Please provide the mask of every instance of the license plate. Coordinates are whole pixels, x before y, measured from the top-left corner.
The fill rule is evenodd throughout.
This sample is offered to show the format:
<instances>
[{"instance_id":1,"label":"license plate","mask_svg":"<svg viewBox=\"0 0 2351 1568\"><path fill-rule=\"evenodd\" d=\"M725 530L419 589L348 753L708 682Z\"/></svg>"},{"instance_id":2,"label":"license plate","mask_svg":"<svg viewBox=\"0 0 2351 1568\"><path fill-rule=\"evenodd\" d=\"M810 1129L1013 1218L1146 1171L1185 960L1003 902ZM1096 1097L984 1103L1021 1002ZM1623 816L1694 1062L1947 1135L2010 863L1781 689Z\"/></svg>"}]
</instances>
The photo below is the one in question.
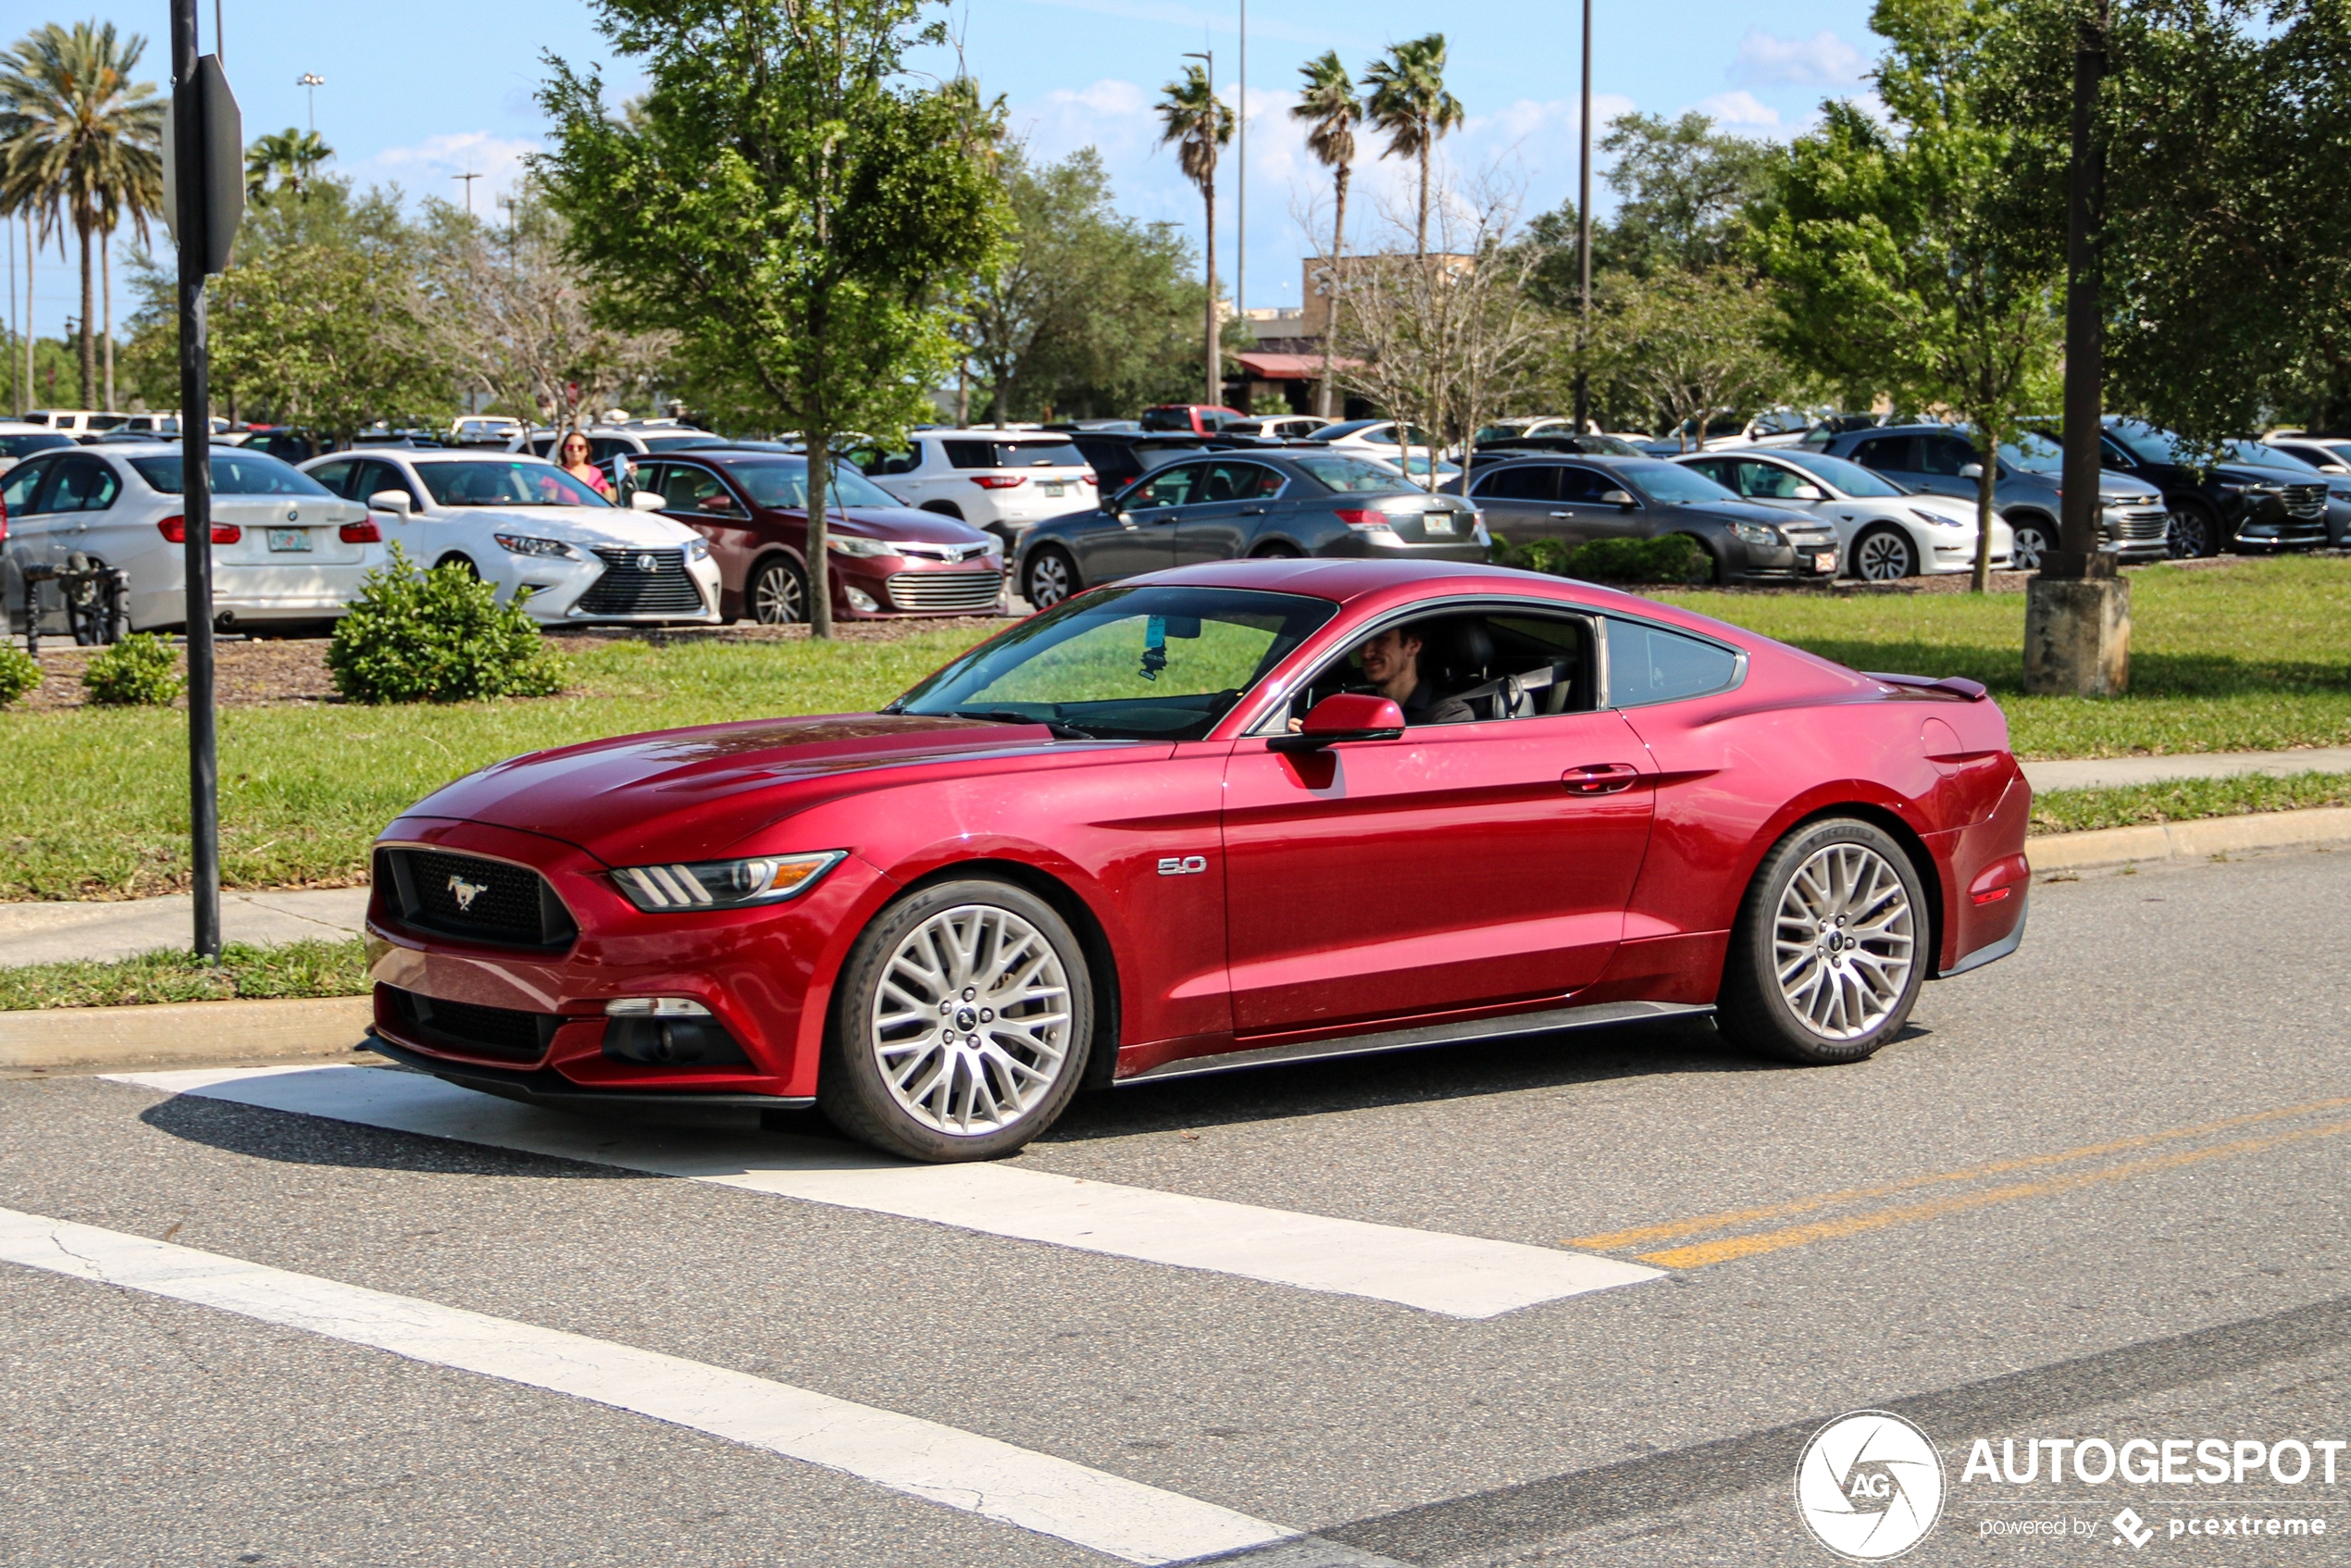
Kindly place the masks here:
<instances>
[{"instance_id":1,"label":"license plate","mask_svg":"<svg viewBox=\"0 0 2351 1568\"><path fill-rule=\"evenodd\" d=\"M1062 481L1040 481L1039 490L1044 496L1059 498L1065 493L1066 484Z\"/></svg>"},{"instance_id":2,"label":"license plate","mask_svg":"<svg viewBox=\"0 0 2351 1568\"><path fill-rule=\"evenodd\" d=\"M313 550L310 530L297 528L274 528L267 530L267 549L274 553L307 553Z\"/></svg>"},{"instance_id":3,"label":"license plate","mask_svg":"<svg viewBox=\"0 0 2351 1568\"><path fill-rule=\"evenodd\" d=\"M1428 513L1424 515L1424 530L1425 534L1451 536L1456 533L1454 519L1450 513Z\"/></svg>"},{"instance_id":4,"label":"license plate","mask_svg":"<svg viewBox=\"0 0 2351 1568\"><path fill-rule=\"evenodd\" d=\"M1822 552L1815 554L1812 558L1812 569L1817 573L1822 575L1831 575L1835 573L1836 557L1835 552Z\"/></svg>"}]
</instances>

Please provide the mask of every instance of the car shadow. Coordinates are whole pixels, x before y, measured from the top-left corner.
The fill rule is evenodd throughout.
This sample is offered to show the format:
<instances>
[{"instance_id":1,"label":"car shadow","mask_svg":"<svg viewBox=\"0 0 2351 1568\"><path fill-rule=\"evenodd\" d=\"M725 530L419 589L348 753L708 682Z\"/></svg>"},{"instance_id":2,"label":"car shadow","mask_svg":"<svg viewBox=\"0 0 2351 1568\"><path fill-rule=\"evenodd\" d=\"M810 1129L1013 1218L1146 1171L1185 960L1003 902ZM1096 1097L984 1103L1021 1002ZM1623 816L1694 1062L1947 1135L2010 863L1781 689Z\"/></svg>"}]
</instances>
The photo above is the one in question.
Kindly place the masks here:
<instances>
[{"instance_id":1,"label":"car shadow","mask_svg":"<svg viewBox=\"0 0 2351 1568\"><path fill-rule=\"evenodd\" d=\"M541 1177L552 1176L616 1180L663 1180L650 1173L350 1123L192 1095L175 1095L142 1112L139 1120L172 1137L239 1155L292 1164L462 1176Z\"/></svg>"}]
</instances>

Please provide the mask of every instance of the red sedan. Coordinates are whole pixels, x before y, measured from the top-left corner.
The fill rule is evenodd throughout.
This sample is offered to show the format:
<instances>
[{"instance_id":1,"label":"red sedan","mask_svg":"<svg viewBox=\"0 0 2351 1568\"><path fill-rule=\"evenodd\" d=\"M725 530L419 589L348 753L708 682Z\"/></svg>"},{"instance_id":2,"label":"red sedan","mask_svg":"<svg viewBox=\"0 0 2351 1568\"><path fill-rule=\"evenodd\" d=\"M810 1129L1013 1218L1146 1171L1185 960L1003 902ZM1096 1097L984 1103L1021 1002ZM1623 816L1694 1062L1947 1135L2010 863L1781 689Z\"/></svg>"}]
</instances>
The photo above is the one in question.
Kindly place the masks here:
<instances>
[{"instance_id":1,"label":"red sedan","mask_svg":"<svg viewBox=\"0 0 2351 1568\"><path fill-rule=\"evenodd\" d=\"M393 822L379 841L369 927L379 1050L453 1081L544 1102L816 1106L854 1137L920 1160L983 1159L1035 1138L1082 1087L1704 1012L1732 1039L1804 1063L1860 1060L1901 1029L1922 984L2006 956L2024 933L2029 789L2008 748L2005 716L1972 682L1861 674L1703 616L1581 583L1494 568L1373 560L1263 561L1181 568L1088 592L1003 630L876 714L740 722L599 741L515 759L451 784Z\"/></svg>"}]
</instances>

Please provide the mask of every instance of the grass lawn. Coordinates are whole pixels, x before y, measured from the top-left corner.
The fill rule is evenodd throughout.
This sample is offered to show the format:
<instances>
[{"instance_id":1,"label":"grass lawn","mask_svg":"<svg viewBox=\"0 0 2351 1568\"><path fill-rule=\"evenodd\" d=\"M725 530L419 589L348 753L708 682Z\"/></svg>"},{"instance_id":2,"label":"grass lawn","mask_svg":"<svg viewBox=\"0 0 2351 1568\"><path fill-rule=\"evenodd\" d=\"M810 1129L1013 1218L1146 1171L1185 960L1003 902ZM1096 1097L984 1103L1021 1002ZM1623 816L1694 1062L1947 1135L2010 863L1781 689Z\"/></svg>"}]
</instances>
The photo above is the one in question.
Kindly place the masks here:
<instances>
[{"instance_id":1,"label":"grass lawn","mask_svg":"<svg viewBox=\"0 0 2351 1568\"><path fill-rule=\"evenodd\" d=\"M2279 778L2256 776L2217 779L2180 780L2149 785L2050 791L2034 797L2030 832L2050 834L2248 814L2351 805L2351 775L2315 772Z\"/></svg>"},{"instance_id":2,"label":"grass lawn","mask_svg":"<svg viewBox=\"0 0 2351 1568\"><path fill-rule=\"evenodd\" d=\"M220 715L224 881L243 888L342 884L364 876L367 842L397 812L452 778L518 753L614 734L761 716L864 710L886 700L974 641L969 629L947 628L889 641L591 641L568 643L574 691L560 699L379 708L311 703L225 708ZM2023 697L2020 691L2022 595L1672 593L1671 599L1862 668L1970 676L1990 685L2010 716L2016 750L2028 758L2272 748L2351 741L2351 561L2299 558L2142 571L2133 578L2133 694L2111 703ZM174 711L83 709L0 715L0 900L133 897L186 886L185 716ZM2107 813L2155 809L2097 790Z\"/></svg>"},{"instance_id":3,"label":"grass lawn","mask_svg":"<svg viewBox=\"0 0 2351 1568\"><path fill-rule=\"evenodd\" d=\"M2351 741L2351 562L2329 557L2236 561L2193 568L2156 567L2132 574L2131 693L2123 699L2099 702L2026 696L2021 691L2024 595L1947 593L1827 595L1679 592L1661 596L1862 669L1969 677L1989 687L2009 717L2013 748L2025 759L2288 748Z\"/></svg>"},{"instance_id":4,"label":"grass lawn","mask_svg":"<svg viewBox=\"0 0 2351 1568\"><path fill-rule=\"evenodd\" d=\"M304 998L365 995L369 989L361 940L313 940L267 947L229 944L217 969L186 952L162 950L112 962L80 961L0 968L0 1010L31 1010L257 998Z\"/></svg>"}]
</instances>

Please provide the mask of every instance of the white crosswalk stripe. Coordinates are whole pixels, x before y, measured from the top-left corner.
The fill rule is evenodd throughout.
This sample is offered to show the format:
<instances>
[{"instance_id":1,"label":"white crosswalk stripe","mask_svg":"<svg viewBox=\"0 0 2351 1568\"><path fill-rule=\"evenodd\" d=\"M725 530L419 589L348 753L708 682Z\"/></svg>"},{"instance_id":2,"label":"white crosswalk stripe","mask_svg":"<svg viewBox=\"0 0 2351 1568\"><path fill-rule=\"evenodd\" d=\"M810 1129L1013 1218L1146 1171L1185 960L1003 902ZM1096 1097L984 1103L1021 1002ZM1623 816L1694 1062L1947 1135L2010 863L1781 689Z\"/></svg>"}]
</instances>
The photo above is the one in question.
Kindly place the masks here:
<instances>
[{"instance_id":1,"label":"white crosswalk stripe","mask_svg":"<svg viewBox=\"0 0 2351 1568\"><path fill-rule=\"evenodd\" d=\"M988 1164L917 1166L822 1140L710 1130L656 1131L517 1104L411 1073L350 1065L108 1075L116 1083L684 1178L1071 1249L1401 1305L1450 1317L1478 1319L1661 1277L1662 1270L1593 1254L1265 1208Z\"/></svg>"}]
</instances>

